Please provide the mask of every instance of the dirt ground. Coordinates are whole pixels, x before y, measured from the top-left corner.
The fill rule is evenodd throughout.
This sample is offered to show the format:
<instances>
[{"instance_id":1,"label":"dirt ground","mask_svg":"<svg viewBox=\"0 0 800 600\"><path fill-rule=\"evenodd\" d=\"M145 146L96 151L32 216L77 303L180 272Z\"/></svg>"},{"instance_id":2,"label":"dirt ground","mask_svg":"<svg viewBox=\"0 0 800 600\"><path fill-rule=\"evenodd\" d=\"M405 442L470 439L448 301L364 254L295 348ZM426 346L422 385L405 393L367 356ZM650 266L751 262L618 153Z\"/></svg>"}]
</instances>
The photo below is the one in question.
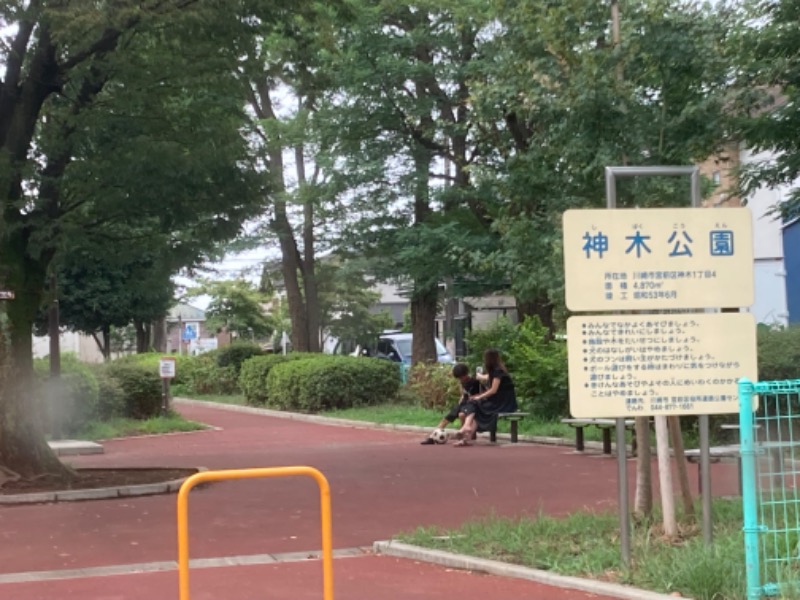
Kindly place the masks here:
<instances>
[{"instance_id":1,"label":"dirt ground","mask_svg":"<svg viewBox=\"0 0 800 600\"><path fill-rule=\"evenodd\" d=\"M103 488L167 482L185 478L197 472L197 469L175 468L131 468L109 469L95 468L93 469L76 469L74 478L66 482L59 477L44 476L33 479L23 479L5 482L0 489L0 495L7 496L17 494L21 494L70 490Z\"/></svg>"}]
</instances>

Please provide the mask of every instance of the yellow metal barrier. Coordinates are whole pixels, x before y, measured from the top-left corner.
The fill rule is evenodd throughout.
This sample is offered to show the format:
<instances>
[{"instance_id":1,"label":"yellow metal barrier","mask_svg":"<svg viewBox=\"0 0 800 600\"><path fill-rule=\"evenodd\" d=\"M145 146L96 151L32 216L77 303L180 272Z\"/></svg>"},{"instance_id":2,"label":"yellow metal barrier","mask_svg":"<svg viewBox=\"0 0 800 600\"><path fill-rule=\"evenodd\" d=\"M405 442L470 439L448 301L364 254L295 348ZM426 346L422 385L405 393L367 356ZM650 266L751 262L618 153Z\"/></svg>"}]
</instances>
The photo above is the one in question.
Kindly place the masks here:
<instances>
[{"instance_id":1,"label":"yellow metal barrier","mask_svg":"<svg viewBox=\"0 0 800 600\"><path fill-rule=\"evenodd\" d=\"M177 502L178 524L178 559L180 600L190 600L189 577L188 496L192 488L202 483L217 481L270 477L301 476L309 476L317 482L320 492L323 577L323 600L333 600L333 566L332 543L331 502L329 484L324 475L315 468L304 466L260 468L201 472L187 478L179 490Z\"/></svg>"}]
</instances>

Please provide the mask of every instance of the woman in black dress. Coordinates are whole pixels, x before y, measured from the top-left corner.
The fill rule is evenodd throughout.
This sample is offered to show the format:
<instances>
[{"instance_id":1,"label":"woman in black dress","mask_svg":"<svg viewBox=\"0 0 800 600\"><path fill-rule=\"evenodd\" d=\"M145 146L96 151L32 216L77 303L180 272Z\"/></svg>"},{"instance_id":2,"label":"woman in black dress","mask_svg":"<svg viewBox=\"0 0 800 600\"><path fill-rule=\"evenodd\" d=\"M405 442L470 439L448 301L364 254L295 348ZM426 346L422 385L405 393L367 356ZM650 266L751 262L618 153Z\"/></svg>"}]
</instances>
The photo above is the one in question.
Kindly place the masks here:
<instances>
[{"instance_id":1,"label":"woman in black dress","mask_svg":"<svg viewBox=\"0 0 800 600\"><path fill-rule=\"evenodd\" d=\"M501 358L498 349L487 349L484 354L484 374L477 377L484 380L488 386L486 391L470 397L470 407L467 411L465 423L456 436L459 440L456 446L466 446L476 431L489 431L496 420L499 413L512 412L517 412L517 404L514 383Z\"/></svg>"}]
</instances>

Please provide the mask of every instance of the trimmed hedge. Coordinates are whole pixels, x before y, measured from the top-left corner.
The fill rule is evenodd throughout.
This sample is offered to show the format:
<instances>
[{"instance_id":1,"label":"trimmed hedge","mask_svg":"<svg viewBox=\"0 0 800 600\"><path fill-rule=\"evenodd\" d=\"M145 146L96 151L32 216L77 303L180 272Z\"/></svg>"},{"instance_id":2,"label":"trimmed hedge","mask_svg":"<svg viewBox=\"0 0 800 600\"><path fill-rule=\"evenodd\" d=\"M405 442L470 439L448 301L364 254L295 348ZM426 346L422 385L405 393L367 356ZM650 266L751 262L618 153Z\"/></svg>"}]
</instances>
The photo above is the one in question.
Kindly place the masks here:
<instances>
[{"instance_id":1,"label":"trimmed hedge","mask_svg":"<svg viewBox=\"0 0 800 600\"><path fill-rule=\"evenodd\" d=\"M107 366L108 374L119 383L123 391L125 410L125 416L137 419L147 419L159 415L161 411L162 397L162 384L158 370L154 370L147 364L139 364L135 362L115 361Z\"/></svg>"},{"instance_id":2,"label":"trimmed hedge","mask_svg":"<svg viewBox=\"0 0 800 600\"><path fill-rule=\"evenodd\" d=\"M284 354L271 354L251 357L242 363L238 384L245 397L247 404L262 406L268 404L267 379L270 372L275 366L284 363L317 356L323 356L322 354L296 353Z\"/></svg>"},{"instance_id":3,"label":"trimmed hedge","mask_svg":"<svg viewBox=\"0 0 800 600\"><path fill-rule=\"evenodd\" d=\"M389 361L374 358L324 355L315 355L307 358L275 365L270 371L266 379L267 405L278 409L314 413L322 410L346 408L365 405L378 404L396 396L400 385L396 364Z\"/></svg>"},{"instance_id":4,"label":"trimmed hedge","mask_svg":"<svg viewBox=\"0 0 800 600\"><path fill-rule=\"evenodd\" d=\"M218 350L216 355L217 365L222 368L229 367L233 367L236 375L238 377L243 363L247 360L255 356L263 355L264 351L256 344L245 342L236 342L231 345Z\"/></svg>"}]
</instances>

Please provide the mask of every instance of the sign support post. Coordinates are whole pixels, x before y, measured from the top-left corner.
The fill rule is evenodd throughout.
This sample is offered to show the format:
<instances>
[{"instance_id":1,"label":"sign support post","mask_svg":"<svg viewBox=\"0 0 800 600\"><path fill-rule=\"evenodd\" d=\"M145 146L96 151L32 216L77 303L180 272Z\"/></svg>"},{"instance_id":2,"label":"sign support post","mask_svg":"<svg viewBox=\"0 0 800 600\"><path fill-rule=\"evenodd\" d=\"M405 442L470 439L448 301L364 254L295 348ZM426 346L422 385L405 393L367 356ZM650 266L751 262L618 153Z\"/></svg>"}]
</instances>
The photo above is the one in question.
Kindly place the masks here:
<instances>
[{"instance_id":1,"label":"sign support post","mask_svg":"<svg viewBox=\"0 0 800 600\"><path fill-rule=\"evenodd\" d=\"M616 176L689 176L691 189L691 208L701 208L701 196L699 170L695 165L684 167L606 167L606 184L608 208L616 208ZM700 472L702 488L703 535L705 543L710 545L712 540L711 493L709 415L699 415L698 420L700 448Z\"/></svg>"},{"instance_id":2,"label":"sign support post","mask_svg":"<svg viewBox=\"0 0 800 600\"><path fill-rule=\"evenodd\" d=\"M162 381L162 416L166 416L170 409L170 385L171 381L176 375L176 361L175 357L161 357L159 364L159 370Z\"/></svg>"}]
</instances>

